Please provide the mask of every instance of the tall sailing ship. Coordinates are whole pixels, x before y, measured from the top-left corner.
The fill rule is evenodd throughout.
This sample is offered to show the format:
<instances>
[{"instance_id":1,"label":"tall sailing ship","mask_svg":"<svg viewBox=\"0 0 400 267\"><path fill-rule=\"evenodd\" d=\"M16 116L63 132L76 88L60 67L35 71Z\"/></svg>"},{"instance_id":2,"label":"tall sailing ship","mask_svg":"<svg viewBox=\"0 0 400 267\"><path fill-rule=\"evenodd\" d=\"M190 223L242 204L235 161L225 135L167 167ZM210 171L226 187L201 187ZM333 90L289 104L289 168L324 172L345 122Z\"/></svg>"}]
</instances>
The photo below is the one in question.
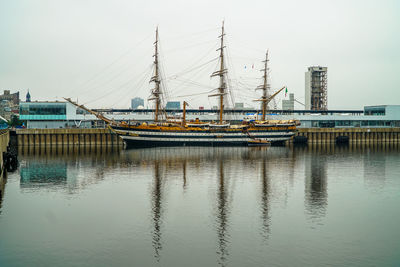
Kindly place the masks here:
<instances>
[{"instance_id":1,"label":"tall sailing ship","mask_svg":"<svg viewBox=\"0 0 400 267\"><path fill-rule=\"evenodd\" d=\"M181 121L168 121L161 105L161 97L162 93L159 64L158 27L156 30L156 39L154 43L155 48L154 59L154 74L150 81L155 85L151 92L151 96L149 100L154 101L155 105L154 114L154 122L150 123L137 123L133 125L131 123L119 122L104 117L101 113L95 112L73 101L69 98L66 98L67 101L93 114L98 118L106 122L111 130L118 134L125 142L128 147L180 146L237 146L260 145L270 143L280 142L281 143L292 138L295 134L296 128L300 123L296 120L266 120L266 116L268 104L274 97L287 87L283 87L272 95L268 96L268 50L264 61L263 78L263 84L255 88L262 90L262 98L254 100L261 102L261 107L262 111L261 120L245 121L239 125L232 125L224 120L224 104L227 93L227 69L225 65L224 24L222 24L222 31L220 37L220 46L217 50L219 53L219 69L211 74L211 77L219 77L219 82L218 93L209 96L218 98L219 106L218 121L210 123L197 120L191 121L186 121L186 109L187 103L183 101L183 115Z\"/></svg>"}]
</instances>

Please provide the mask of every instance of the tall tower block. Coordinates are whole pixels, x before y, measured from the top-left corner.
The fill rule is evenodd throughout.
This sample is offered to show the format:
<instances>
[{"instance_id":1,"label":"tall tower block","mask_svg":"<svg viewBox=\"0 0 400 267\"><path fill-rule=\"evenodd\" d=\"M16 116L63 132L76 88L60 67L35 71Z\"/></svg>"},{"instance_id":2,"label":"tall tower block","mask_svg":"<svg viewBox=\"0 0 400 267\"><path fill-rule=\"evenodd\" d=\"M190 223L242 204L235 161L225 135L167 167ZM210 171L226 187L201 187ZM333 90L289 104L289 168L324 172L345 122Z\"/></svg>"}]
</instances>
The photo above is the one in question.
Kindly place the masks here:
<instances>
[{"instance_id":1,"label":"tall tower block","mask_svg":"<svg viewBox=\"0 0 400 267\"><path fill-rule=\"evenodd\" d=\"M308 71L305 74L305 110L327 110L327 67L316 66L308 67Z\"/></svg>"}]
</instances>

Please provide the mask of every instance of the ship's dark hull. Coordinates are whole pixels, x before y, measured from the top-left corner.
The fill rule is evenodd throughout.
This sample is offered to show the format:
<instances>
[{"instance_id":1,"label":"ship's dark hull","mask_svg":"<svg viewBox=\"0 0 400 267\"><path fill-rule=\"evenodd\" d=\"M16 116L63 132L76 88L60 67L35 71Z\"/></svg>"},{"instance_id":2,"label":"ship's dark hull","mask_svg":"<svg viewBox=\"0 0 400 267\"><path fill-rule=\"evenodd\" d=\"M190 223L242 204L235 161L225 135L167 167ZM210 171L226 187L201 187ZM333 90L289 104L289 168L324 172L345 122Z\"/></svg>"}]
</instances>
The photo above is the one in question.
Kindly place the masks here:
<instances>
[{"instance_id":1,"label":"ship's dark hull","mask_svg":"<svg viewBox=\"0 0 400 267\"><path fill-rule=\"evenodd\" d=\"M239 131L232 132L221 130L214 132L195 131L179 132L169 132L128 129L115 129L124 141L127 147L127 148L142 147L195 146L208 146L212 147L223 146L248 146L253 140L263 140L271 142L272 145L282 144L293 137L294 132L289 130L271 131L255 131L250 134Z\"/></svg>"}]
</instances>

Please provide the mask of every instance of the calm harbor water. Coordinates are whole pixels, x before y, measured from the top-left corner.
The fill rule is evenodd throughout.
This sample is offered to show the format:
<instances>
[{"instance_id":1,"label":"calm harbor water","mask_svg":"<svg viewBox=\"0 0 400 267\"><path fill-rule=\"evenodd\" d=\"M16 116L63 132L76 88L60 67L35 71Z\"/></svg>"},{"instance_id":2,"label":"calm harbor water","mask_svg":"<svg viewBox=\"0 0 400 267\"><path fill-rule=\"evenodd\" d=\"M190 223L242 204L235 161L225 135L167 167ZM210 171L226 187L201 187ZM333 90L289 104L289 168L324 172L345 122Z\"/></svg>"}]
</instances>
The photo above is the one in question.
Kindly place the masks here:
<instances>
[{"instance_id":1,"label":"calm harbor water","mask_svg":"<svg viewBox=\"0 0 400 267\"><path fill-rule=\"evenodd\" d=\"M163 148L114 151L99 149L58 149L19 151L20 167L16 172L9 174L0 187L5 189L0 201L0 266L400 266L400 147L382 146L339 147L331 146L247 148Z\"/></svg>"}]
</instances>

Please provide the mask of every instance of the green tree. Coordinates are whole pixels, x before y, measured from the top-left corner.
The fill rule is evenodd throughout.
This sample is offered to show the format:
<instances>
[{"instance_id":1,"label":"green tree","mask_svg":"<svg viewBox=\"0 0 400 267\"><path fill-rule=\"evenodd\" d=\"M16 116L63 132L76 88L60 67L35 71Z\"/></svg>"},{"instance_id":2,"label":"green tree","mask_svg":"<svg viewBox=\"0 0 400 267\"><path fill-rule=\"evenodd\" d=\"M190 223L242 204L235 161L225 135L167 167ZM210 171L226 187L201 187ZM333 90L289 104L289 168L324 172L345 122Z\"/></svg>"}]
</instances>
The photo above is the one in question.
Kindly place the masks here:
<instances>
[{"instance_id":1,"label":"green tree","mask_svg":"<svg viewBox=\"0 0 400 267\"><path fill-rule=\"evenodd\" d=\"M9 122L8 121L9 126L13 127L20 126L23 124L23 121L19 120L18 116L14 115L12 115L12 116Z\"/></svg>"}]
</instances>

